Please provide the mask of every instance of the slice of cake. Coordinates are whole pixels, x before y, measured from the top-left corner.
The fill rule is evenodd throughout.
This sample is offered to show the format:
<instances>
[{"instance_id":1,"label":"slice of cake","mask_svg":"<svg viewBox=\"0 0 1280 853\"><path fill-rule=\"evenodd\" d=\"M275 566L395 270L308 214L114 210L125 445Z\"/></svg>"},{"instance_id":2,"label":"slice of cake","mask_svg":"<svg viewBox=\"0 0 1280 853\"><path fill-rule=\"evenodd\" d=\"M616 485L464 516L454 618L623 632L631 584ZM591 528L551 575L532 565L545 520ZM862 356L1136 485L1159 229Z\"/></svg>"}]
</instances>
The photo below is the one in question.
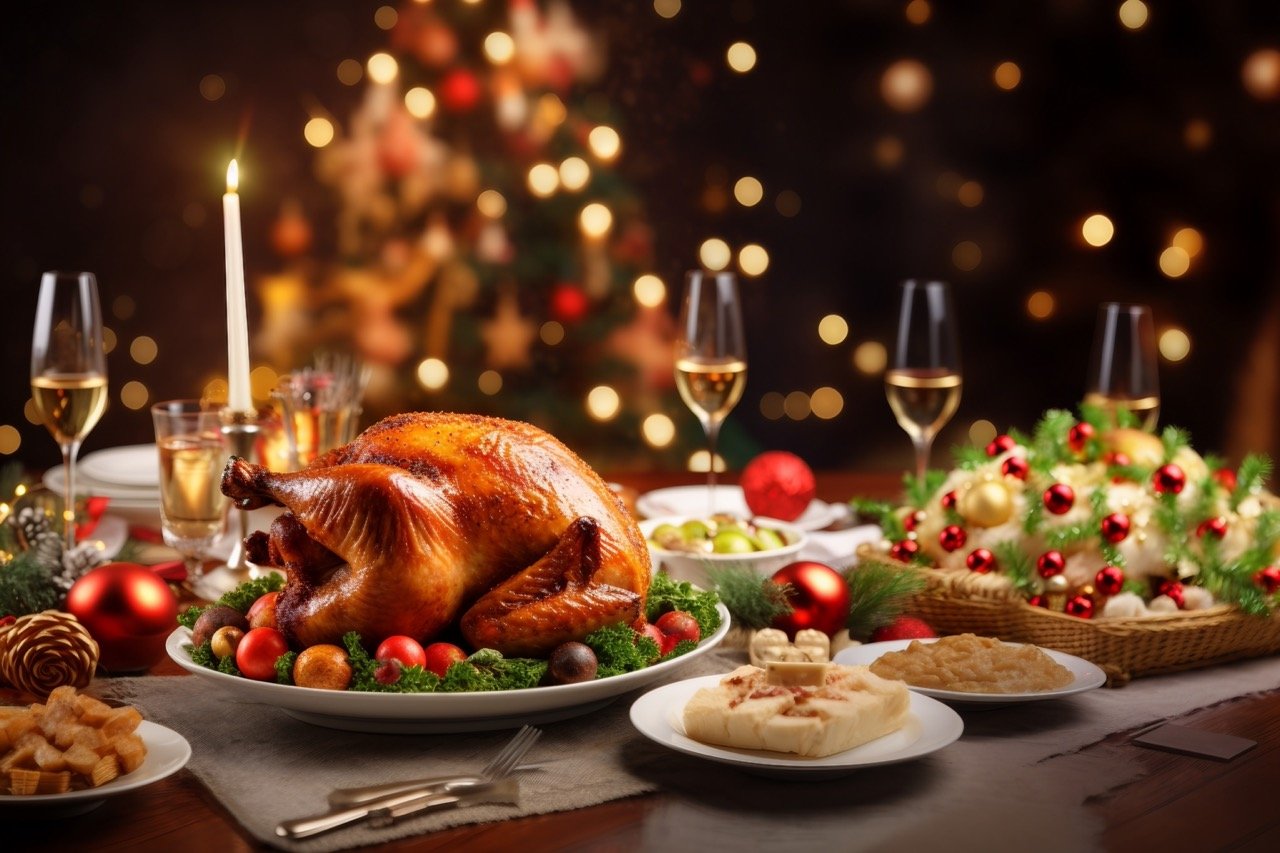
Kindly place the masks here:
<instances>
[{"instance_id":1,"label":"slice of cake","mask_svg":"<svg viewBox=\"0 0 1280 853\"><path fill-rule=\"evenodd\" d=\"M737 748L775 751L819 758L847 750L902 728L908 718L909 694L903 683L880 678L864 666L843 666L828 664L769 662L769 670L747 665L727 674L717 686L698 690L683 709L685 735L700 742Z\"/></svg>"}]
</instances>

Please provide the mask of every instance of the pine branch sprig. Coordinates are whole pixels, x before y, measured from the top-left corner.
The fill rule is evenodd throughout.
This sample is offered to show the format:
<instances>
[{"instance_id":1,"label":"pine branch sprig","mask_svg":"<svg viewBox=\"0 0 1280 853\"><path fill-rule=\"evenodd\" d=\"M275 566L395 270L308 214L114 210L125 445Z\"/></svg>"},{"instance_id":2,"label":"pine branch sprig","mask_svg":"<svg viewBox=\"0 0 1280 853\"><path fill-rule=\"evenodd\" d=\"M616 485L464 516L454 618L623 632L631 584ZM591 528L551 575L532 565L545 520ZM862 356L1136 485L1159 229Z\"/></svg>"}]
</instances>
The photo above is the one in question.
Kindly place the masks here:
<instances>
[{"instance_id":1,"label":"pine branch sprig","mask_svg":"<svg viewBox=\"0 0 1280 853\"><path fill-rule=\"evenodd\" d=\"M924 588L926 582L918 572L901 568L884 562L864 559L861 563L846 570L844 575L850 596L850 609L846 624L851 637L865 641L876 628L889 624L904 610L910 599Z\"/></svg>"},{"instance_id":2,"label":"pine branch sprig","mask_svg":"<svg viewBox=\"0 0 1280 853\"><path fill-rule=\"evenodd\" d=\"M1026 598L1035 592L1035 572L1033 560L1012 540L1006 540L995 545L994 549L1000 568L1000 572L1010 580L1015 588Z\"/></svg>"},{"instance_id":3,"label":"pine branch sprig","mask_svg":"<svg viewBox=\"0 0 1280 853\"><path fill-rule=\"evenodd\" d=\"M1266 454L1250 454L1243 459L1237 472L1236 485L1230 497L1230 507L1234 512L1246 497L1262 489L1272 473L1272 461Z\"/></svg>"},{"instance_id":4,"label":"pine branch sprig","mask_svg":"<svg viewBox=\"0 0 1280 853\"><path fill-rule=\"evenodd\" d=\"M903 482L905 494L909 505L917 509L923 509L941 487L947 476L945 471L933 469L925 470L923 479L909 473L904 475Z\"/></svg>"},{"instance_id":5,"label":"pine branch sprig","mask_svg":"<svg viewBox=\"0 0 1280 853\"><path fill-rule=\"evenodd\" d=\"M749 566L742 564L732 564L708 569L707 575L716 593L729 611L734 624L754 630L770 627L775 618L793 612L788 597L793 590L789 584L777 584L768 578L762 578Z\"/></svg>"},{"instance_id":6,"label":"pine branch sprig","mask_svg":"<svg viewBox=\"0 0 1280 853\"><path fill-rule=\"evenodd\" d=\"M968 445L960 445L952 448L952 456L958 468L962 470L975 470L987 462L988 458L984 449Z\"/></svg>"}]
</instances>

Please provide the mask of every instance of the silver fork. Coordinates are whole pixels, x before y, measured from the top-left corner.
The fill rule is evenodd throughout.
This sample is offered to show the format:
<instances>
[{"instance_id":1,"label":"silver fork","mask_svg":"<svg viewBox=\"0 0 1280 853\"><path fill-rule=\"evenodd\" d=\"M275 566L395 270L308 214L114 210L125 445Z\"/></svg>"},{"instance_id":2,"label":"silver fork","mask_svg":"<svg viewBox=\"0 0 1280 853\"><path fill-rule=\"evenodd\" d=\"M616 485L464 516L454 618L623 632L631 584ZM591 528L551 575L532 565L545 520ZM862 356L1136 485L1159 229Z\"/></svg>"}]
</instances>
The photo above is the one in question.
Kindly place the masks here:
<instances>
[{"instance_id":1,"label":"silver fork","mask_svg":"<svg viewBox=\"0 0 1280 853\"><path fill-rule=\"evenodd\" d=\"M429 777L367 786L336 789L329 794L328 801L333 807L348 807L360 805L388 796L416 789L437 789L448 791L451 785L490 782L501 779L509 775L541 736L541 730L530 726L524 726L516 734L491 760L478 774Z\"/></svg>"}]
</instances>

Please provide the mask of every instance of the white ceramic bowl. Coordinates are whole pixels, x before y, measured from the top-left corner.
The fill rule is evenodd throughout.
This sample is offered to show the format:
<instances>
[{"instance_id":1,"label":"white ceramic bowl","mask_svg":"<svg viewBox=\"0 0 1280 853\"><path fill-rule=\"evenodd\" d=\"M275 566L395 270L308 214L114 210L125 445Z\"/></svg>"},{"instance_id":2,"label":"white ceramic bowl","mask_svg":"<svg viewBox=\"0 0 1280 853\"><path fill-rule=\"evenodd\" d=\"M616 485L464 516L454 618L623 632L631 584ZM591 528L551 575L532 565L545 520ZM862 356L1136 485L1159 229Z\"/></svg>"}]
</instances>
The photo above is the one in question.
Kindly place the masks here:
<instances>
[{"instance_id":1,"label":"white ceramic bowl","mask_svg":"<svg viewBox=\"0 0 1280 853\"><path fill-rule=\"evenodd\" d=\"M648 544L654 571L664 570L674 579L688 581L698 586L709 587L707 568L731 565L749 565L760 577L767 577L795 560L807 541L807 533L794 525L780 520L761 517L752 518L751 523L775 530L781 535L787 544L782 548L746 553L719 554L715 553L695 553L663 549L648 540L654 529L663 524L672 524L678 526L689 519L688 517L667 516L642 520L639 525Z\"/></svg>"}]
</instances>

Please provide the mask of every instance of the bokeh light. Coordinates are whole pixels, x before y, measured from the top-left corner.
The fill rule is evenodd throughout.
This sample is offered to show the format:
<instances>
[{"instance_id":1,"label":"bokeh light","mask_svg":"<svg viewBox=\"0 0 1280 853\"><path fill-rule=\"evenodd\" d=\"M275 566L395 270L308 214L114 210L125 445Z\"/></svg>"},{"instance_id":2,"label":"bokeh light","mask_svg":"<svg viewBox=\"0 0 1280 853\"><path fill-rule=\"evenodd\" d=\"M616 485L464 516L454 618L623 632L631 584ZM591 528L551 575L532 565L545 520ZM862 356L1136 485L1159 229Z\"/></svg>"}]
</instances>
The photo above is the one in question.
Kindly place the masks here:
<instances>
[{"instance_id":1,"label":"bokeh light","mask_svg":"<svg viewBox=\"0 0 1280 853\"><path fill-rule=\"evenodd\" d=\"M150 393L146 385L136 380L130 380L123 384L119 392L119 399L124 406L131 410L138 410L143 408L149 403Z\"/></svg>"},{"instance_id":2,"label":"bokeh light","mask_svg":"<svg viewBox=\"0 0 1280 853\"><path fill-rule=\"evenodd\" d=\"M621 140L617 131L613 128L606 125L600 125L592 129L588 136L588 144L594 156L603 161L607 162L616 158L620 152Z\"/></svg>"},{"instance_id":3,"label":"bokeh light","mask_svg":"<svg viewBox=\"0 0 1280 853\"><path fill-rule=\"evenodd\" d=\"M1143 0L1126 0L1119 7L1117 13L1119 20L1125 28L1132 30L1139 30L1147 24L1149 17L1149 8Z\"/></svg>"},{"instance_id":4,"label":"bokeh light","mask_svg":"<svg viewBox=\"0 0 1280 853\"><path fill-rule=\"evenodd\" d=\"M507 203L505 198L498 190L488 189L483 191L477 196L476 205L481 214L491 219L501 218L507 211Z\"/></svg>"},{"instance_id":5,"label":"bokeh light","mask_svg":"<svg viewBox=\"0 0 1280 853\"><path fill-rule=\"evenodd\" d=\"M484 395L491 396L498 394L501 390L503 384L503 380L501 374L494 370L489 369L482 372L477 379L477 387Z\"/></svg>"},{"instance_id":6,"label":"bokeh light","mask_svg":"<svg viewBox=\"0 0 1280 853\"><path fill-rule=\"evenodd\" d=\"M801 209L801 199L798 193L790 189L779 192L775 200L775 208L783 217L792 218L798 215Z\"/></svg>"},{"instance_id":7,"label":"bokeh light","mask_svg":"<svg viewBox=\"0 0 1280 853\"><path fill-rule=\"evenodd\" d=\"M957 199L963 206L972 208L981 205L984 198L984 189L981 183L971 180L962 183L956 190L956 195Z\"/></svg>"},{"instance_id":8,"label":"bokeh light","mask_svg":"<svg viewBox=\"0 0 1280 853\"><path fill-rule=\"evenodd\" d=\"M390 5L382 5L374 12L374 21L376 26L383 30L390 30L395 27L399 19L399 15L395 7Z\"/></svg>"},{"instance_id":9,"label":"bokeh light","mask_svg":"<svg viewBox=\"0 0 1280 853\"><path fill-rule=\"evenodd\" d=\"M585 235L592 238L599 238L608 233L612 226L613 218L612 213L608 207L598 202L594 202L584 207L580 213L579 218L580 227Z\"/></svg>"},{"instance_id":10,"label":"bokeh light","mask_svg":"<svg viewBox=\"0 0 1280 853\"><path fill-rule=\"evenodd\" d=\"M1172 278L1178 278L1186 274L1190 267L1190 256L1186 250L1178 246L1169 246L1162 251L1159 257L1158 264L1161 272L1166 276Z\"/></svg>"},{"instance_id":11,"label":"bokeh light","mask_svg":"<svg viewBox=\"0 0 1280 853\"><path fill-rule=\"evenodd\" d=\"M882 74L880 88L882 97L891 108L900 112L915 112L922 108L928 101L932 93L933 85L932 75L924 64L915 59L902 59L890 65Z\"/></svg>"},{"instance_id":12,"label":"bokeh light","mask_svg":"<svg viewBox=\"0 0 1280 853\"><path fill-rule=\"evenodd\" d=\"M681 0L654 0L653 7L656 13L661 17L667 19L673 18L679 14L682 5Z\"/></svg>"},{"instance_id":13,"label":"bokeh light","mask_svg":"<svg viewBox=\"0 0 1280 853\"><path fill-rule=\"evenodd\" d=\"M900 165L905 156L905 148L902 142L897 136L886 135L878 138L874 146L872 155L875 162L879 167L886 170L895 168Z\"/></svg>"},{"instance_id":14,"label":"bokeh light","mask_svg":"<svg viewBox=\"0 0 1280 853\"><path fill-rule=\"evenodd\" d=\"M738 259L739 268L745 276L753 277L761 275L767 270L769 263L769 256L766 249L758 244L746 244L739 250Z\"/></svg>"},{"instance_id":15,"label":"bokeh light","mask_svg":"<svg viewBox=\"0 0 1280 853\"><path fill-rule=\"evenodd\" d=\"M996 66L993 72L993 79L998 88L1005 91L1011 91L1019 86L1022 76L1021 68L1017 63L1010 61L1005 61Z\"/></svg>"},{"instance_id":16,"label":"bokeh light","mask_svg":"<svg viewBox=\"0 0 1280 853\"><path fill-rule=\"evenodd\" d=\"M825 343L832 346L838 345L844 342L848 336L849 328L847 320L839 314L827 314L818 322L818 337Z\"/></svg>"},{"instance_id":17,"label":"bokeh light","mask_svg":"<svg viewBox=\"0 0 1280 853\"><path fill-rule=\"evenodd\" d=\"M638 277L633 284L633 294L637 302L642 306L652 308L660 306L665 301L667 291L666 286L662 279L652 274L645 274Z\"/></svg>"},{"instance_id":18,"label":"bokeh light","mask_svg":"<svg viewBox=\"0 0 1280 853\"><path fill-rule=\"evenodd\" d=\"M140 365L146 365L154 361L158 353L158 347L156 342L153 338L144 335L134 338L129 349L131 360Z\"/></svg>"},{"instance_id":19,"label":"bokeh light","mask_svg":"<svg viewBox=\"0 0 1280 853\"><path fill-rule=\"evenodd\" d=\"M1185 360L1191 352L1191 341L1189 335L1183 330L1176 327L1171 327L1166 329L1159 335L1158 346L1161 356L1167 361L1175 363Z\"/></svg>"},{"instance_id":20,"label":"bokeh light","mask_svg":"<svg viewBox=\"0 0 1280 853\"><path fill-rule=\"evenodd\" d=\"M798 390L787 394L784 399L784 411L787 417L793 420L798 421L805 419L812 413L809 394Z\"/></svg>"},{"instance_id":21,"label":"bokeh light","mask_svg":"<svg viewBox=\"0 0 1280 853\"><path fill-rule=\"evenodd\" d=\"M0 454L10 455L16 452L21 446L21 435L18 429L13 426L8 424L0 425Z\"/></svg>"},{"instance_id":22,"label":"bokeh light","mask_svg":"<svg viewBox=\"0 0 1280 853\"><path fill-rule=\"evenodd\" d=\"M785 416L785 398L780 392L770 391L761 396L759 407L762 416L770 420L779 420Z\"/></svg>"},{"instance_id":23,"label":"bokeh light","mask_svg":"<svg viewBox=\"0 0 1280 853\"><path fill-rule=\"evenodd\" d=\"M336 73L339 81L344 85L349 86L353 86L360 82L364 73L364 66L357 60L349 58L341 61L337 66Z\"/></svg>"},{"instance_id":24,"label":"bokeh light","mask_svg":"<svg viewBox=\"0 0 1280 853\"><path fill-rule=\"evenodd\" d=\"M1169 245L1183 249L1191 259L1195 259L1203 250L1204 242L1202 234L1195 227L1184 227L1176 230Z\"/></svg>"},{"instance_id":25,"label":"bokeh light","mask_svg":"<svg viewBox=\"0 0 1280 853\"><path fill-rule=\"evenodd\" d=\"M406 108L413 117L420 119L426 119L434 114L436 107L436 99L434 93L426 87L417 86L410 89L405 93L404 100Z\"/></svg>"},{"instance_id":26,"label":"bokeh light","mask_svg":"<svg viewBox=\"0 0 1280 853\"><path fill-rule=\"evenodd\" d=\"M975 270L982 262L982 249L976 242L966 240L956 244L952 252L952 263L957 269L967 272Z\"/></svg>"},{"instance_id":27,"label":"bokeh light","mask_svg":"<svg viewBox=\"0 0 1280 853\"><path fill-rule=\"evenodd\" d=\"M269 366L261 365L252 370L250 374L250 388L252 397L256 399L265 400L270 398L272 392L279 383L279 375L276 370Z\"/></svg>"},{"instance_id":28,"label":"bokeh light","mask_svg":"<svg viewBox=\"0 0 1280 853\"><path fill-rule=\"evenodd\" d=\"M643 420L641 430L645 441L652 447L659 448L669 446L674 439L676 432L675 425L670 417L664 414L651 414Z\"/></svg>"},{"instance_id":29,"label":"bokeh light","mask_svg":"<svg viewBox=\"0 0 1280 853\"><path fill-rule=\"evenodd\" d=\"M372 55L369 59L366 66L368 75L373 82L379 84L390 84L395 80L398 74L398 64L396 59L388 53L380 52Z\"/></svg>"},{"instance_id":30,"label":"bokeh light","mask_svg":"<svg viewBox=\"0 0 1280 853\"><path fill-rule=\"evenodd\" d=\"M527 178L527 182L531 192L536 196L544 198L554 194L560 183L559 169L549 163L539 163L530 168Z\"/></svg>"},{"instance_id":31,"label":"bokeh light","mask_svg":"<svg viewBox=\"0 0 1280 853\"><path fill-rule=\"evenodd\" d=\"M745 207L753 207L763 199L763 186L757 178L749 176L744 176L735 183L733 191L736 201Z\"/></svg>"},{"instance_id":32,"label":"bokeh light","mask_svg":"<svg viewBox=\"0 0 1280 853\"><path fill-rule=\"evenodd\" d=\"M698 254L702 266L708 270L717 271L725 269L730 262L732 255L730 247L722 238L709 238L700 245Z\"/></svg>"},{"instance_id":33,"label":"bokeh light","mask_svg":"<svg viewBox=\"0 0 1280 853\"><path fill-rule=\"evenodd\" d=\"M329 119L322 117L313 117L305 123L303 134L306 142L316 148L323 148L333 141L335 134L334 126Z\"/></svg>"},{"instance_id":34,"label":"bokeh light","mask_svg":"<svg viewBox=\"0 0 1280 853\"><path fill-rule=\"evenodd\" d=\"M971 443L975 446L984 447L997 437L998 433L998 429L991 421L984 419L980 419L973 422L970 426L968 432L968 436Z\"/></svg>"},{"instance_id":35,"label":"bokeh light","mask_svg":"<svg viewBox=\"0 0 1280 853\"><path fill-rule=\"evenodd\" d=\"M551 320L543 323L539 331L540 338L547 346L555 346L559 344L564 340L566 332L564 326L558 321Z\"/></svg>"},{"instance_id":36,"label":"bokeh light","mask_svg":"<svg viewBox=\"0 0 1280 853\"><path fill-rule=\"evenodd\" d=\"M726 56L727 63L732 70L738 73L747 73L755 67L757 60L757 55L753 46L745 42L735 42L727 49Z\"/></svg>"},{"instance_id":37,"label":"bokeh light","mask_svg":"<svg viewBox=\"0 0 1280 853\"><path fill-rule=\"evenodd\" d=\"M1034 319L1043 320L1052 316L1056 308L1056 302L1052 294L1043 290L1039 290L1032 293L1028 298L1026 304L1027 313Z\"/></svg>"},{"instance_id":38,"label":"bokeh light","mask_svg":"<svg viewBox=\"0 0 1280 853\"><path fill-rule=\"evenodd\" d=\"M103 326L103 343L104 353L109 354L116 348L118 341L115 331L107 326Z\"/></svg>"},{"instance_id":39,"label":"bokeh light","mask_svg":"<svg viewBox=\"0 0 1280 853\"><path fill-rule=\"evenodd\" d=\"M621 400L619 394L613 387L606 385L600 385L591 389L587 396L586 402L588 414L593 418L600 421L608 421L617 416L621 406Z\"/></svg>"},{"instance_id":40,"label":"bokeh light","mask_svg":"<svg viewBox=\"0 0 1280 853\"><path fill-rule=\"evenodd\" d=\"M202 97L211 102L220 100L226 94L226 87L225 80L219 74L207 74L200 79L199 86L199 90Z\"/></svg>"},{"instance_id":41,"label":"bokeh light","mask_svg":"<svg viewBox=\"0 0 1280 853\"><path fill-rule=\"evenodd\" d=\"M122 294L115 297L111 303L111 312L114 317L121 320L128 320L134 315L137 306L136 301L133 297L126 294Z\"/></svg>"},{"instance_id":42,"label":"bokeh light","mask_svg":"<svg viewBox=\"0 0 1280 853\"><path fill-rule=\"evenodd\" d=\"M567 191L578 191L585 187L591 176L590 168L586 161L579 157L569 157L560 163L559 170L560 182Z\"/></svg>"},{"instance_id":43,"label":"bokeh light","mask_svg":"<svg viewBox=\"0 0 1280 853\"><path fill-rule=\"evenodd\" d=\"M1183 134L1183 140L1188 149L1195 151L1201 151L1209 147L1212 141L1213 135L1212 125L1204 119L1196 118L1188 121L1184 127Z\"/></svg>"},{"instance_id":44,"label":"bokeh light","mask_svg":"<svg viewBox=\"0 0 1280 853\"><path fill-rule=\"evenodd\" d=\"M1095 213L1088 216L1081 225L1081 235L1087 244L1094 247L1101 247L1110 242L1114 235L1114 226L1110 218L1101 213Z\"/></svg>"},{"instance_id":45,"label":"bokeh light","mask_svg":"<svg viewBox=\"0 0 1280 853\"><path fill-rule=\"evenodd\" d=\"M445 362L438 358L431 357L425 359L419 363L416 372L417 379L423 388L430 391L442 389L448 382L450 371Z\"/></svg>"},{"instance_id":46,"label":"bokeh light","mask_svg":"<svg viewBox=\"0 0 1280 853\"><path fill-rule=\"evenodd\" d=\"M887 364L887 350L883 343L876 341L865 341L855 348L853 354L853 365L859 372L869 376L875 376L883 372Z\"/></svg>"},{"instance_id":47,"label":"bokeh light","mask_svg":"<svg viewBox=\"0 0 1280 853\"><path fill-rule=\"evenodd\" d=\"M1252 96L1261 100L1275 99L1280 93L1280 51L1273 48L1266 48L1255 51L1247 57L1242 67L1242 80L1245 88Z\"/></svg>"},{"instance_id":48,"label":"bokeh light","mask_svg":"<svg viewBox=\"0 0 1280 853\"><path fill-rule=\"evenodd\" d=\"M508 63L514 58L516 50L516 43L510 34L500 31L495 31L486 36L483 47L486 56L493 64L502 65Z\"/></svg>"},{"instance_id":49,"label":"bokeh light","mask_svg":"<svg viewBox=\"0 0 1280 853\"><path fill-rule=\"evenodd\" d=\"M844 407L844 400L842 394L836 389L829 386L824 386L814 390L810 396L810 405L813 415L820 419L827 420L833 419L840 415Z\"/></svg>"},{"instance_id":50,"label":"bokeh light","mask_svg":"<svg viewBox=\"0 0 1280 853\"><path fill-rule=\"evenodd\" d=\"M904 15L909 23L919 26L927 23L931 16L932 10L928 0L910 0L904 8Z\"/></svg>"}]
</instances>

